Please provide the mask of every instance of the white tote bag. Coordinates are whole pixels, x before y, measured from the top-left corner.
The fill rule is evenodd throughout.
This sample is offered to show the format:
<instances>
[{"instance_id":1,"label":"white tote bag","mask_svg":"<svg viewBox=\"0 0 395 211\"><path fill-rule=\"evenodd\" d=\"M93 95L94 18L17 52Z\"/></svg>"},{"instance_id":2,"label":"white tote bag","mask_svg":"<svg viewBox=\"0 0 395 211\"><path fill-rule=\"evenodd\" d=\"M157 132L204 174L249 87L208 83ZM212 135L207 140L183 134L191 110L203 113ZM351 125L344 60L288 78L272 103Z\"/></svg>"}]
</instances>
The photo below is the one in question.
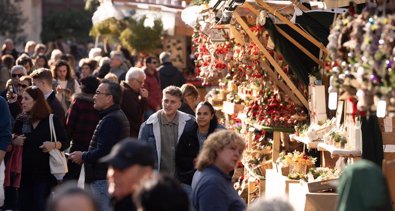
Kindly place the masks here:
<instances>
[{"instance_id":1,"label":"white tote bag","mask_svg":"<svg viewBox=\"0 0 395 211\"><path fill-rule=\"evenodd\" d=\"M84 164L82 164L80 174L78 179L77 186L82 189L84 189L85 185L85 169Z\"/></svg>"},{"instance_id":2,"label":"white tote bag","mask_svg":"<svg viewBox=\"0 0 395 211\"><path fill-rule=\"evenodd\" d=\"M61 151L56 148L50 151L49 152L49 159L50 171L52 175L54 175L57 180L61 181L65 175L68 171L67 162L64 152ZM49 119L51 142L55 142L55 146L57 141L56 133L53 121L53 114L50 114Z\"/></svg>"}]
</instances>

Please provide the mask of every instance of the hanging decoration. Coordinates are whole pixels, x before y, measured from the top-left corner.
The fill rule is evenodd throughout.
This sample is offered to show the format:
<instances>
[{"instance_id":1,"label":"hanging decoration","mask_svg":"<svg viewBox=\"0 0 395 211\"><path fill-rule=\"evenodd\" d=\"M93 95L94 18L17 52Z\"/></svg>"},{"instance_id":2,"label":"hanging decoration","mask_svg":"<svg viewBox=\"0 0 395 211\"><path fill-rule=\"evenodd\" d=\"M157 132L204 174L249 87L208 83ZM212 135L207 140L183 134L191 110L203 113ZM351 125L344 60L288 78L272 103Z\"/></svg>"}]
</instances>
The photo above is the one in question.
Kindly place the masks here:
<instances>
[{"instance_id":1,"label":"hanging decoration","mask_svg":"<svg viewBox=\"0 0 395 211\"><path fill-rule=\"evenodd\" d=\"M346 14L339 17L330 33L328 48L330 59L330 65L326 68L336 81L330 86L335 86L340 93L345 93L358 99L357 108L362 113L376 112L378 117L384 117L388 111L394 111L395 103L395 15L378 15L373 9L367 9L363 14L356 16Z\"/></svg>"}]
</instances>

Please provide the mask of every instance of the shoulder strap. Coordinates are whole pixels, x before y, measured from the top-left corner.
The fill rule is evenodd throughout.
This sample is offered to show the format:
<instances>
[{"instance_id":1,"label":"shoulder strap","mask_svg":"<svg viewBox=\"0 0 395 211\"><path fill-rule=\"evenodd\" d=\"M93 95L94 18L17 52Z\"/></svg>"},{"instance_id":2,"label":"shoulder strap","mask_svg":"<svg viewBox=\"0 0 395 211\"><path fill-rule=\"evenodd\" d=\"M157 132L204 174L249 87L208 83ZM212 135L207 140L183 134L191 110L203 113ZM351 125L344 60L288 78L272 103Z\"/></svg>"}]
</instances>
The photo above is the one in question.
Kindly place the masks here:
<instances>
[{"instance_id":1,"label":"shoulder strap","mask_svg":"<svg viewBox=\"0 0 395 211\"><path fill-rule=\"evenodd\" d=\"M49 116L49 123L50 129L51 143L52 141L55 142L57 141L56 131L54 126L53 119L54 114L51 113Z\"/></svg>"}]
</instances>

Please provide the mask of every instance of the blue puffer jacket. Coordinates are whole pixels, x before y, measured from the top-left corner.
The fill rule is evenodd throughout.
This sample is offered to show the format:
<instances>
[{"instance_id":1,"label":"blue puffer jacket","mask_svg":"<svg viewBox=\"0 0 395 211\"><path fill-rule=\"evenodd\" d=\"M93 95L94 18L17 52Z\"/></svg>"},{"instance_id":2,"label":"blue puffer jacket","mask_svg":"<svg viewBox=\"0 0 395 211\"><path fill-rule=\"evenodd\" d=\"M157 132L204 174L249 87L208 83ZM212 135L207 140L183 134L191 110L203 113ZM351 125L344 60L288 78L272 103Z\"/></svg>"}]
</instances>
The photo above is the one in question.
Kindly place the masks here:
<instances>
[{"instance_id":1,"label":"blue puffer jacket","mask_svg":"<svg viewBox=\"0 0 395 211\"><path fill-rule=\"evenodd\" d=\"M100 163L98 160L108 154L109 154L113 146L118 142L125 138L130 136L130 131L129 122L126 116L122 110L121 110L119 105L115 105L103 111L100 111L100 115L102 118L99 122L93 134L89 149L87 152L83 152L82 158L84 162L85 166L85 182L88 183L98 180L105 180L107 173L108 165L104 163Z\"/></svg>"},{"instance_id":2,"label":"blue puffer jacket","mask_svg":"<svg viewBox=\"0 0 395 211\"><path fill-rule=\"evenodd\" d=\"M10 143L11 143L12 136L11 135L11 116L8 105L6 101L3 97L0 96L0 114L1 112L0 119L0 150L5 151Z\"/></svg>"}]
</instances>

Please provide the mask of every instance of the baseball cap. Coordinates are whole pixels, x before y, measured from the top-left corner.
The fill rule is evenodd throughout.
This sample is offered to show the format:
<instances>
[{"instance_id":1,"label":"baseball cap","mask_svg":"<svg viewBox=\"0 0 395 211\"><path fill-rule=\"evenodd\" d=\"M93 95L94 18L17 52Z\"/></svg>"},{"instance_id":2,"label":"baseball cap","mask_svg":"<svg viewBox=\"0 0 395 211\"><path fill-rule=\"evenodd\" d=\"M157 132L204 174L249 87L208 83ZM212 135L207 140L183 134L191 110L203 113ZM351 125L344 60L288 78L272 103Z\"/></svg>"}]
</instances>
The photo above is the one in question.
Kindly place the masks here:
<instances>
[{"instance_id":1,"label":"baseball cap","mask_svg":"<svg viewBox=\"0 0 395 211\"><path fill-rule=\"evenodd\" d=\"M149 166L154 167L154 154L153 150L150 146L146 144L141 142L134 138L126 138L121 141L112 147L111 153L106 156L100 159L100 162L107 163L113 167L119 169L124 169L136 164L144 166Z\"/></svg>"}]
</instances>

